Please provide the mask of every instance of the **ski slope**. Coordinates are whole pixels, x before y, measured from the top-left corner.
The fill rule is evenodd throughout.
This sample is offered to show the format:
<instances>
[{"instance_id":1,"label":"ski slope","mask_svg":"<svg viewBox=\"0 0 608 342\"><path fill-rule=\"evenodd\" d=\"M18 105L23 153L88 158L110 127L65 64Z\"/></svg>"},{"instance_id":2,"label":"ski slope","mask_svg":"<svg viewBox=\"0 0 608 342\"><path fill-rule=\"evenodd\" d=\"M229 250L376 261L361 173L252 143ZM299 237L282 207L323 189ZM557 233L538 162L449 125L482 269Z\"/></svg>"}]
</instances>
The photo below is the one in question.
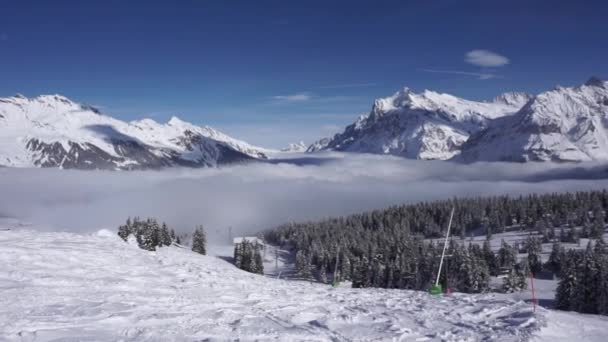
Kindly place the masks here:
<instances>
[{"instance_id":1,"label":"ski slope","mask_svg":"<svg viewBox=\"0 0 608 342\"><path fill-rule=\"evenodd\" d=\"M279 280L240 271L220 258L199 255L178 246L162 248L155 252L148 252L122 241L112 231L104 230L92 235L53 232L45 233L28 230L4 230L0 229L0 341L89 341L96 340L157 341L233 340L330 341L478 341L483 340L518 341L532 339L543 341L544 335L553 333L551 320L545 328L545 318L554 314L542 308L534 315L529 304L496 295L470 295L458 294L448 297L435 297L423 292L397 290L334 288L324 285L298 281ZM607 325L596 329L603 333L608 332Z\"/></svg>"}]
</instances>

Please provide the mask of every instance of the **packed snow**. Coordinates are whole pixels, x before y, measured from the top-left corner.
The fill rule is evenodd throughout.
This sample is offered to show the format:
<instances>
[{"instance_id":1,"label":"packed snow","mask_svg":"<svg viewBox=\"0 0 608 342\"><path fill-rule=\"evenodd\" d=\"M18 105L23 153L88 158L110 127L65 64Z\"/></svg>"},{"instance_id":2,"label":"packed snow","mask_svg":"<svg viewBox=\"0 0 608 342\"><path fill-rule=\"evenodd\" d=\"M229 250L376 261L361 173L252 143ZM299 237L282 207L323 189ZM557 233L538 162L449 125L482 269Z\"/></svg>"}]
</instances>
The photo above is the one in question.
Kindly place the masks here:
<instances>
[{"instance_id":1,"label":"packed snow","mask_svg":"<svg viewBox=\"0 0 608 342\"><path fill-rule=\"evenodd\" d=\"M588 341L602 341L608 330L608 318L564 312L556 312L540 308L535 313L530 303L499 294L433 296L423 292L400 290L335 288L327 285L255 275L237 269L224 258L199 255L177 245L150 252L139 249L136 243L124 242L110 229L87 235L15 229L4 224L0 230L0 290L0 340L14 341L87 340L160 341L290 340L325 341L527 341L569 341L576 337Z\"/></svg>"},{"instance_id":2,"label":"packed snow","mask_svg":"<svg viewBox=\"0 0 608 342\"><path fill-rule=\"evenodd\" d=\"M436 341L467 341L486 340L519 341L534 335L544 325L546 310L541 310L534 314L529 304L492 295L456 295L435 297L423 292L375 289L355 289L268 278L240 271L222 259L200 255L176 246L161 248L155 252L148 252L122 240L106 229L94 235L78 235L70 233L44 233L28 230L0 231L0 261L4 265L0 272L0 338L11 341L48 340L252 340L365 341L371 340Z\"/></svg>"}]
</instances>

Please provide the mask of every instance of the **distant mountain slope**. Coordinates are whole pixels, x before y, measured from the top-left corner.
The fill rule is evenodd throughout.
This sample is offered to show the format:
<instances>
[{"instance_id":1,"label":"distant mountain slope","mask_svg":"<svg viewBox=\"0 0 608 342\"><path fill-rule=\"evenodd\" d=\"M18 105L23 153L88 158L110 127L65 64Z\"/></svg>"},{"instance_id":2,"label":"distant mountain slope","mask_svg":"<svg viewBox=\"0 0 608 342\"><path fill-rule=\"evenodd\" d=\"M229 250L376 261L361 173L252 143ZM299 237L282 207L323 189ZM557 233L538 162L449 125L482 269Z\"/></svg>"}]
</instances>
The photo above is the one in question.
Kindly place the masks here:
<instances>
[{"instance_id":1,"label":"distant mountain slope","mask_svg":"<svg viewBox=\"0 0 608 342\"><path fill-rule=\"evenodd\" d=\"M573 161L608 160L608 82L593 78L583 85L576 87L560 87L540 94L527 104L516 114L493 122L487 129L472 136L463 147L462 154L456 159L468 162L480 161Z\"/></svg>"},{"instance_id":2,"label":"distant mountain slope","mask_svg":"<svg viewBox=\"0 0 608 342\"><path fill-rule=\"evenodd\" d=\"M306 144L302 141L301 141L297 143L291 143L286 147L280 150L282 152L305 152L307 149L308 148Z\"/></svg>"},{"instance_id":3,"label":"distant mountain slope","mask_svg":"<svg viewBox=\"0 0 608 342\"><path fill-rule=\"evenodd\" d=\"M471 134L484 129L490 120L514 113L531 99L530 95L522 93L506 93L489 102L470 101L450 95L426 90L418 95L407 88L400 91L389 97L376 100L369 114L358 118L354 123L346 127L344 131L331 138L326 138L313 144L308 148L308 152L328 150L396 155L414 159L449 159L458 154L461 146Z\"/></svg>"},{"instance_id":4,"label":"distant mountain slope","mask_svg":"<svg viewBox=\"0 0 608 342\"><path fill-rule=\"evenodd\" d=\"M60 95L46 95L33 98L28 98L18 95L10 98L0 98L0 165L18 167L53 167L83 169L146 169L172 166L211 167L229 163L251 160L257 158L266 159L265 150L232 138L212 128L196 126L174 117L164 125L149 119L140 120L127 123L103 114L96 108L74 102Z\"/></svg>"}]
</instances>

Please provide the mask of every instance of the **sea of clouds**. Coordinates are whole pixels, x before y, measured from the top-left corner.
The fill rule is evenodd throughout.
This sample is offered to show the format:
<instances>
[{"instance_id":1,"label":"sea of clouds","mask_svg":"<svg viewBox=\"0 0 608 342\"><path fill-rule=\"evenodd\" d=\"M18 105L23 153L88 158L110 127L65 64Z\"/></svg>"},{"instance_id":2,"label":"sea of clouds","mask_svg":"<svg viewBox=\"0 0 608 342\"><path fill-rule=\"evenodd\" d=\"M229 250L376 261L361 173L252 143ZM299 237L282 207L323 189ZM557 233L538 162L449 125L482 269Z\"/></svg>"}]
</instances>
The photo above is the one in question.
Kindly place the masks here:
<instances>
[{"instance_id":1,"label":"sea of clouds","mask_svg":"<svg viewBox=\"0 0 608 342\"><path fill-rule=\"evenodd\" d=\"M213 242L228 241L227 232L230 226L234 235L256 232L289 221L314 220L326 217L365 211L403 203L479 195L510 194L516 195L537 192L560 192L608 188L608 167L595 163L572 164L532 163L525 164L505 163L477 163L468 165L439 161L418 161L386 156L328 153L313 157L302 155L268 163L259 163L212 169L171 169L160 171L137 171L127 172L0 168L0 217L10 218L12 222L30 223L35 229L89 232L104 228L115 229L130 216L155 217L181 232L191 232L197 223L205 226Z\"/></svg>"}]
</instances>

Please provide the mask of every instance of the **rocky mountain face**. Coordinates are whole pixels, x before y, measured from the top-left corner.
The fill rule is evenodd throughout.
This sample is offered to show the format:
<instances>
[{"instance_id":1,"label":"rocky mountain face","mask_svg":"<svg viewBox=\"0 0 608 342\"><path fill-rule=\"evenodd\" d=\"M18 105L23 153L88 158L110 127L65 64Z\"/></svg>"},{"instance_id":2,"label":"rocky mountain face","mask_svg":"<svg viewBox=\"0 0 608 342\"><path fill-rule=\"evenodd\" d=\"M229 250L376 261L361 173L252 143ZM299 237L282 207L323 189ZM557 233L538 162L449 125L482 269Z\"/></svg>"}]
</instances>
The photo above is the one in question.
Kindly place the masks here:
<instances>
[{"instance_id":1,"label":"rocky mountain face","mask_svg":"<svg viewBox=\"0 0 608 342\"><path fill-rule=\"evenodd\" d=\"M530 95L522 93L506 93L489 102L470 101L450 95L427 90L418 94L405 87L404 89L389 97L376 100L369 114L361 117L332 138L326 138L310 145L307 152L325 150L396 155L414 159L439 159L444 160L452 158L460 153L461 146L468 140L469 136L486 128L492 120L515 113L531 99Z\"/></svg>"},{"instance_id":2,"label":"rocky mountain face","mask_svg":"<svg viewBox=\"0 0 608 342\"><path fill-rule=\"evenodd\" d=\"M593 78L579 87L561 87L539 94L515 114L495 121L487 129L473 135L462 148L462 153L457 159L467 162L482 161L515 161L519 162L532 161L575 161L608 160L608 82Z\"/></svg>"},{"instance_id":3,"label":"rocky mountain face","mask_svg":"<svg viewBox=\"0 0 608 342\"><path fill-rule=\"evenodd\" d=\"M93 107L77 103L59 95L48 95L31 98L19 95L0 99L0 165L18 167L56 167L70 169L103 169L112 170L155 169L172 166L203 167L213 167L226 164L266 158L265 150L232 138L210 127L202 127L191 124L174 117L165 124L158 123L150 119L126 122L105 115Z\"/></svg>"}]
</instances>

